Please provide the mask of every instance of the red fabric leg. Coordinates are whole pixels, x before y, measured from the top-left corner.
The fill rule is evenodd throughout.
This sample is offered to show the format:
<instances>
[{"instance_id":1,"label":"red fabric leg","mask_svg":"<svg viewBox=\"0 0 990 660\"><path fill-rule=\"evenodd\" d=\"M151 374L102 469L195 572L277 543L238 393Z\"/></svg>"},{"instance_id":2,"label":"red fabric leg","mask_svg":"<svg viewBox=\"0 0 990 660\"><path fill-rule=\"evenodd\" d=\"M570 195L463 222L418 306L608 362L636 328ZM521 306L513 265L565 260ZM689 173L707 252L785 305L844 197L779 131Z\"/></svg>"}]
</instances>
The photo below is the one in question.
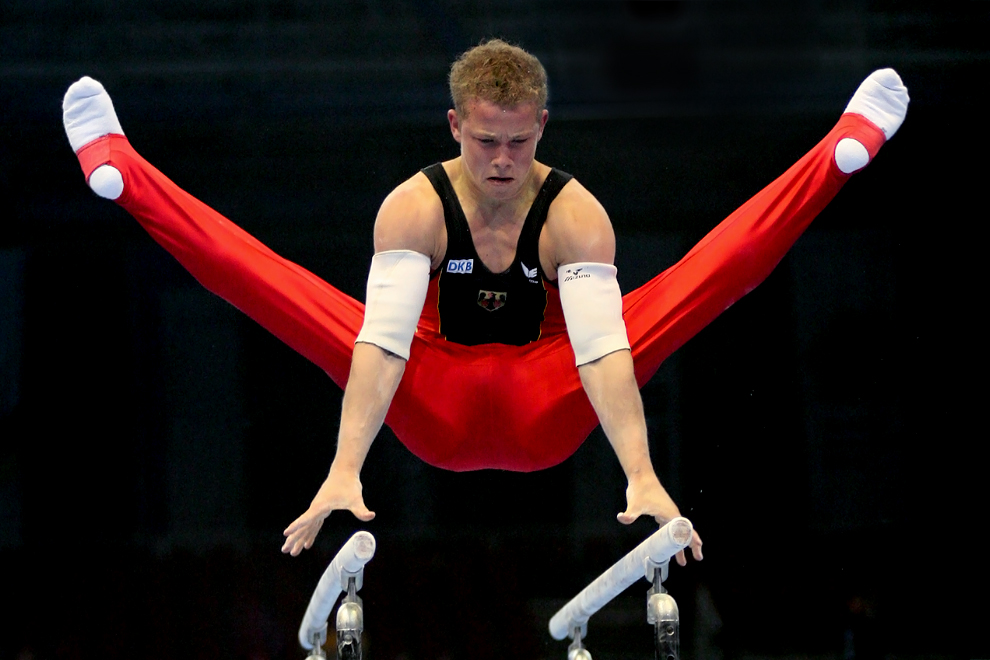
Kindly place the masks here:
<instances>
[{"instance_id":1,"label":"red fabric leg","mask_svg":"<svg viewBox=\"0 0 990 660\"><path fill-rule=\"evenodd\" d=\"M181 189L136 153L123 135L109 135L86 145L77 153L86 178L101 164L110 164L121 172L125 190L117 202L135 217L151 236L168 251L206 288L234 305L291 347L326 371L341 388L347 381L354 340L362 324L364 306L299 266L280 257L227 219Z\"/></svg>"},{"instance_id":2,"label":"red fabric leg","mask_svg":"<svg viewBox=\"0 0 990 660\"><path fill-rule=\"evenodd\" d=\"M417 334L405 375L386 419L404 445L426 462L454 471L488 468L531 471L556 465L571 455L598 423L581 385L566 334L557 334L521 347L487 345L468 347ZM119 202L207 288L230 301L328 373L341 386L345 385L354 338L362 322L363 307L296 265L286 262L214 211L187 195L135 154L122 136L110 136L86 146L78 153L86 176L101 163L112 163L124 175L125 191ZM885 139L879 129L859 115L844 115L835 129L805 157L718 226L676 265L624 298L624 313L639 383L643 385L669 355L734 302L758 285L848 178L837 169L832 156L835 144L844 137L858 138L873 157Z\"/></svg>"},{"instance_id":3,"label":"red fabric leg","mask_svg":"<svg viewBox=\"0 0 990 660\"><path fill-rule=\"evenodd\" d=\"M764 280L810 223L835 195L850 176L841 172L834 162L834 146L845 137L855 138L866 147L872 160L885 140L880 129L860 115L845 114L831 132L798 162L722 222L679 262L643 286L624 297L624 314L635 363L637 379L641 386L649 380L664 360L726 309Z\"/></svg>"}]
</instances>

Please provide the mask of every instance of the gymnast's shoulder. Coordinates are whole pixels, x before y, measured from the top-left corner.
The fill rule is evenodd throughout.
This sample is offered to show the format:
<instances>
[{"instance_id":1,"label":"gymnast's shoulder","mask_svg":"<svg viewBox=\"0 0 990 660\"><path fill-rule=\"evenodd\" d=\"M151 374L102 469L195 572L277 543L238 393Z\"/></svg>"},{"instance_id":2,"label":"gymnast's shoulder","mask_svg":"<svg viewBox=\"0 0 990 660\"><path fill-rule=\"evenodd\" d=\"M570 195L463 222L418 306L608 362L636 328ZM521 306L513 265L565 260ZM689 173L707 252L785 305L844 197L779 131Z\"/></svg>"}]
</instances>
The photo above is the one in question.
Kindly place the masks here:
<instances>
[{"instance_id":1,"label":"gymnast's shoulder","mask_svg":"<svg viewBox=\"0 0 990 660\"><path fill-rule=\"evenodd\" d=\"M441 201L425 174L418 172L391 191L382 203L376 218L374 233L375 251L379 252L389 250L412 250L430 256L435 268L443 255L441 243L445 233L444 214Z\"/></svg>"},{"instance_id":2,"label":"gymnast's shoulder","mask_svg":"<svg viewBox=\"0 0 990 660\"><path fill-rule=\"evenodd\" d=\"M598 200L576 179L571 179L562 189L548 210L544 235L548 239L547 246L553 250L552 261L556 266L579 262L613 263L615 253L615 236L608 214Z\"/></svg>"}]
</instances>

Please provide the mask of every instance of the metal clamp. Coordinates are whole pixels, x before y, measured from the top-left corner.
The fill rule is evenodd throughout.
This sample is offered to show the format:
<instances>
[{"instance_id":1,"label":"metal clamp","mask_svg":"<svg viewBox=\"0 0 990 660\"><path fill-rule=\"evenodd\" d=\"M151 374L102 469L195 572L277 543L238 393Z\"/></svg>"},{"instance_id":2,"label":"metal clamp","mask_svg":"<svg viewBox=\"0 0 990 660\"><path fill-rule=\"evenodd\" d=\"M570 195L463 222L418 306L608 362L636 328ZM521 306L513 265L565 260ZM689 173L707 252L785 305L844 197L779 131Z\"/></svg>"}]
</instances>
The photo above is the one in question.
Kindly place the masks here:
<instances>
[{"instance_id":1,"label":"metal clamp","mask_svg":"<svg viewBox=\"0 0 990 660\"><path fill-rule=\"evenodd\" d=\"M568 660L592 660L592 656L588 650L582 646L582 633L586 634L586 629L587 623L582 626L576 626L573 630L571 634L574 640L568 647Z\"/></svg>"},{"instance_id":2,"label":"metal clamp","mask_svg":"<svg viewBox=\"0 0 990 660\"><path fill-rule=\"evenodd\" d=\"M656 654L657 660L677 660L679 656L679 611L675 599L667 593L662 585L663 573L658 570L653 573L653 583L647 594L647 622L654 625Z\"/></svg>"},{"instance_id":3,"label":"metal clamp","mask_svg":"<svg viewBox=\"0 0 990 660\"><path fill-rule=\"evenodd\" d=\"M327 625L325 624L319 629L313 630L311 636L310 641L313 648L306 660L326 660L326 655L322 647L326 643L327 637Z\"/></svg>"},{"instance_id":4,"label":"metal clamp","mask_svg":"<svg viewBox=\"0 0 990 660\"><path fill-rule=\"evenodd\" d=\"M359 581L363 575L363 571L359 574L346 574L347 580L347 594L343 599L336 615L337 657L341 660L361 660L362 654L361 637L364 629L363 620L363 602L356 592L360 588Z\"/></svg>"},{"instance_id":5,"label":"metal clamp","mask_svg":"<svg viewBox=\"0 0 990 660\"><path fill-rule=\"evenodd\" d=\"M644 572L646 580L654 584L654 577L657 570L661 572L660 581L662 584L668 578L669 568L669 560L662 562L656 562L647 556L644 560Z\"/></svg>"}]
</instances>

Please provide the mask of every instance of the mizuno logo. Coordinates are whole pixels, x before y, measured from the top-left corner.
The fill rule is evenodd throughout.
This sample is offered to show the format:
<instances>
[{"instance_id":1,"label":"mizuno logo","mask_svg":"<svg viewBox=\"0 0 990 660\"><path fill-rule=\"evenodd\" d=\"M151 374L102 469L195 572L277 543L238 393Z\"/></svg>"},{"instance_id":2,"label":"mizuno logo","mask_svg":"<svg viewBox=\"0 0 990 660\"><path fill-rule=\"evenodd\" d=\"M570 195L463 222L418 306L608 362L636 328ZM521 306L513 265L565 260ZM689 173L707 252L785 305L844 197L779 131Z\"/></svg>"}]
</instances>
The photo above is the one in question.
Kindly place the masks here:
<instances>
[{"instance_id":1,"label":"mizuno logo","mask_svg":"<svg viewBox=\"0 0 990 660\"><path fill-rule=\"evenodd\" d=\"M536 268L529 269L523 262L519 262L526 277L532 280L536 278L538 273L538 269Z\"/></svg>"},{"instance_id":2,"label":"mizuno logo","mask_svg":"<svg viewBox=\"0 0 990 660\"><path fill-rule=\"evenodd\" d=\"M465 274L473 273L473 259L465 259L461 260L449 260L446 270L448 273Z\"/></svg>"},{"instance_id":3,"label":"mizuno logo","mask_svg":"<svg viewBox=\"0 0 990 660\"><path fill-rule=\"evenodd\" d=\"M568 269L565 271L566 275L563 279L563 282L568 282L576 279L589 278L592 276L587 273L581 274L582 268L578 268L576 269Z\"/></svg>"}]
</instances>

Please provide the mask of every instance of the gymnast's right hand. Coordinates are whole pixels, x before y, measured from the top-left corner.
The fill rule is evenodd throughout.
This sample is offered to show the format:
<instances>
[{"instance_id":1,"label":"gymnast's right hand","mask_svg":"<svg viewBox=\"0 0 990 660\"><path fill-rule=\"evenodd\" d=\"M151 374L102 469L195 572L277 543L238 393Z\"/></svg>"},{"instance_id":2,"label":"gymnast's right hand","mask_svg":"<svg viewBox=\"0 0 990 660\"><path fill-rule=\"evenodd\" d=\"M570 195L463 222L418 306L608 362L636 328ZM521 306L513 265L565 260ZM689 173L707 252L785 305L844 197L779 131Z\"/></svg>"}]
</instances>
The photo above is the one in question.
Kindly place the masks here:
<instances>
[{"instance_id":1,"label":"gymnast's right hand","mask_svg":"<svg viewBox=\"0 0 990 660\"><path fill-rule=\"evenodd\" d=\"M286 540L281 549L283 553L298 556L302 550L311 548L326 518L335 510L349 510L360 520L367 522L375 518L375 513L367 509L363 500L361 483L358 474L332 468L329 475L322 485L307 511L290 524L283 532Z\"/></svg>"}]
</instances>

